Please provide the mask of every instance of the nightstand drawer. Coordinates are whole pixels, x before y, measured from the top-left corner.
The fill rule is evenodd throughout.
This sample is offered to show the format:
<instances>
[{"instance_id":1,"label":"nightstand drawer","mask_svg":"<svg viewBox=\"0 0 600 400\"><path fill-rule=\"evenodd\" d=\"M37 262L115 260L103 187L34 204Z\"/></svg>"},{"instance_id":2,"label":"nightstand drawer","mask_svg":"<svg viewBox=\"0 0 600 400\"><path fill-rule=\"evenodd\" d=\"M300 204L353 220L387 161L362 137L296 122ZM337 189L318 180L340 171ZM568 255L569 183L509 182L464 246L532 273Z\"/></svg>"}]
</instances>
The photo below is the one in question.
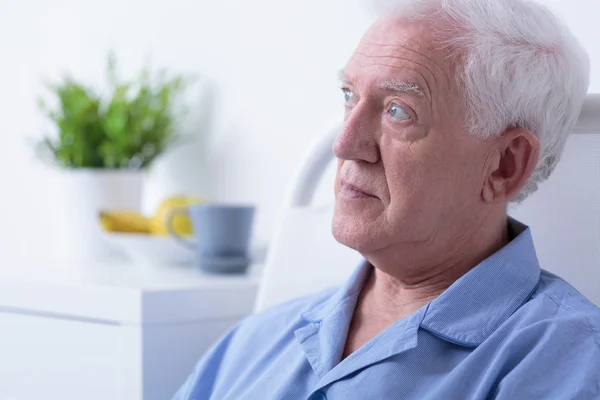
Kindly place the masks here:
<instances>
[{"instance_id":1,"label":"nightstand drawer","mask_svg":"<svg viewBox=\"0 0 600 400\"><path fill-rule=\"evenodd\" d=\"M220 276L199 274L194 270L147 269L136 275L125 266L101 265L85 274L55 275L30 274L24 277L0 276L0 400L166 400L171 398L209 347L240 320L252 312L259 281L256 275Z\"/></svg>"},{"instance_id":2,"label":"nightstand drawer","mask_svg":"<svg viewBox=\"0 0 600 400\"><path fill-rule=\"evenodd\" d=\"M140 398L141 385L140 366L141 359L140 332L134 327L67 320L49 317L0 313L0 394L0 399L29 400L50 399L123 400Z\"/></svg>"}]
</instances>

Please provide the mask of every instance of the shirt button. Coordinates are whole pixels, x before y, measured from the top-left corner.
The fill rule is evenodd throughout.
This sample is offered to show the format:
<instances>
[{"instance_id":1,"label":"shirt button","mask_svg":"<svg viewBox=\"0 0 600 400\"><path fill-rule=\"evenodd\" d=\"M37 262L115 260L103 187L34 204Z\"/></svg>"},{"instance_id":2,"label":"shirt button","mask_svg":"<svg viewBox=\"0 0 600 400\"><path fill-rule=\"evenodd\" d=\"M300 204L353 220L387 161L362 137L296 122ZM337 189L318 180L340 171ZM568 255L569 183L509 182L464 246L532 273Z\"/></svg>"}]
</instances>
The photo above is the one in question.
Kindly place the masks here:
<instances>
[{"instance_id":1,"label":"shirt button","mask_svg":"<svg viewBox=\"0 0 600 400\"><path fill-rule=\"evenodd\" d=\"M320 391L316 391L311 398L311 400L327 400L327 398L324 392Z\"/></svg>"}]
</instances>

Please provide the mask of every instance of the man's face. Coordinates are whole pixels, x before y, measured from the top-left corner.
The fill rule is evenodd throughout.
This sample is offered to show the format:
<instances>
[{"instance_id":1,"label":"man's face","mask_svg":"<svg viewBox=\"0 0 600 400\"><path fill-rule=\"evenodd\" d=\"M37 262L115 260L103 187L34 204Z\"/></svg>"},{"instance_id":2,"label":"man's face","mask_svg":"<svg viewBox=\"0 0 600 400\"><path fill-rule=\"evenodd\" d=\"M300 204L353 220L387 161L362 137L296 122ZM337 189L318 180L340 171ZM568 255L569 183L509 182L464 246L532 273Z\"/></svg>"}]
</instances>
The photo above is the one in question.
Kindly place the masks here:
<instances>
[{"instance_id":1,"label":"man's face","mask_svg":"<svg viewBox=\"0 0 600 400\"><path fill-rule=\"evenodd\" d=\"M335 188L336 198L333 232L338 241L366 255L396 245L420 243L440 245L451 242L452 236L464 221L482 211L481 189L485 178L484 164L490 141L473 138L463 128L465 111L454 83L454 68L446 52L435 48L423 23L409 23L398 20L380 20L368 31L343 71L343 88L346 101L344 128L334 143L334 152L339 160Z\"/></svg>"}]
</instances>

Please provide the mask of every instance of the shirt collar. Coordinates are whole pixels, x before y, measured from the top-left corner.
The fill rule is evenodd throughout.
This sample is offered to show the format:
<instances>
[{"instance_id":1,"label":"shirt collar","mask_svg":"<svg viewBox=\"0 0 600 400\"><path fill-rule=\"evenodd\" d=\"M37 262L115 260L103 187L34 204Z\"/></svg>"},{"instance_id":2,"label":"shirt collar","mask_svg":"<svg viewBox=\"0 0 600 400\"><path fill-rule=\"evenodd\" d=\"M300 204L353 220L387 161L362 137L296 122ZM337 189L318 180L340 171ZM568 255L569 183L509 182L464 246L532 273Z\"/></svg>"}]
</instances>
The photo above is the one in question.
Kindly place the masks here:
<instances>
[{"instance_id":1,"label":"shirt collar","mask_svg":"<svg viewBox=\"0 0 600 400\"><path fill-rule=\"evenodd\" d=\"M428 305L420 327L445 340L464 346L475 347L480 344L529 299L537 288L541 272L531 235L530 228L511 218L509 224L515 235L514 239L504 247L464 275ZM356 298L373 270L368 261L363 261L343 286L326 301L302 315L305 320L318 323L337 310L340 305L350 298Z\"/></svg>"},{"instance_id":2,"label":"shirt collar","mask_svg":"<svg viewBox=\"0 0 600 400\"><path fill-rule=\"evenodd\" d=\"M348 300L354 300L354 304L357 297L372 272L372 266L364 259L355 270L347 281L327 300L316 307L302 314L302 317L309 322L319 322L323 320L328 316L334 312L344 303Z\"/></svg>"},{"instance_id":3,"label":"shirt collar","mask_svg":"<svg viewBox=\"0 0 600 400\"><path fill-rule=\"evenodd\" d=\"M460 278L437 298L430 303L421 327L441 338L463 346L476 347L488 337L532 296L538 285L541 272L531 234L530 228L513 219L509 219L509 223L516 237L504 247Z\"/></svg>"}]
</instances>

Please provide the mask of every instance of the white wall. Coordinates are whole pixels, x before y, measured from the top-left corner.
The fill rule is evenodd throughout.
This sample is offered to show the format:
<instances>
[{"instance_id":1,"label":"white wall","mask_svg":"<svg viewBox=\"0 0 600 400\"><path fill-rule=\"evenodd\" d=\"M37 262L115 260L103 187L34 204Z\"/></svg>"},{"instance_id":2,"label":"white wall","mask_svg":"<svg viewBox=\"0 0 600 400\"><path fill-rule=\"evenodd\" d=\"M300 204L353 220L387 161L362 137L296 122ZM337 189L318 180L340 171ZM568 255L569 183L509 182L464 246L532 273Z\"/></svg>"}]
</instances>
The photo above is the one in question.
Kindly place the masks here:
<instances>
[{"instance_id":1,"label":"white wall","mask_svg":"<svg viewBox=\"0 0 600 400\"><path fill-rule=\"evenodd\" d=\"M371 18L361 12L354 0L306 0L298 1L264 0L245 1L241 0L0 0L0 204L0 265L8 259L43 258L52 246L49 194L52 188L50 169L35 161L29 138L39 135L42 124L34 99L43 92L40 83L42 77L54 78L65 69L84 79L100 83L107 51L115 48L126 72L136 71L149 53L155 66L167 67L177 71L198 73L210 77L218 92L217 116L210 143L203 162L204 171L196 172L209 197L227 201L253 201L261 206L257 234L264 241L270 236L286 185L299 158L321 127L340 112L341 106L336 77ZM592 0L547 1L564 17L589 50L595 70L600 70L600 51L597 17L600 13L600 3ZM592 78L592 91L600 91L600 72Z\"/></svg>"}]
</instances>

